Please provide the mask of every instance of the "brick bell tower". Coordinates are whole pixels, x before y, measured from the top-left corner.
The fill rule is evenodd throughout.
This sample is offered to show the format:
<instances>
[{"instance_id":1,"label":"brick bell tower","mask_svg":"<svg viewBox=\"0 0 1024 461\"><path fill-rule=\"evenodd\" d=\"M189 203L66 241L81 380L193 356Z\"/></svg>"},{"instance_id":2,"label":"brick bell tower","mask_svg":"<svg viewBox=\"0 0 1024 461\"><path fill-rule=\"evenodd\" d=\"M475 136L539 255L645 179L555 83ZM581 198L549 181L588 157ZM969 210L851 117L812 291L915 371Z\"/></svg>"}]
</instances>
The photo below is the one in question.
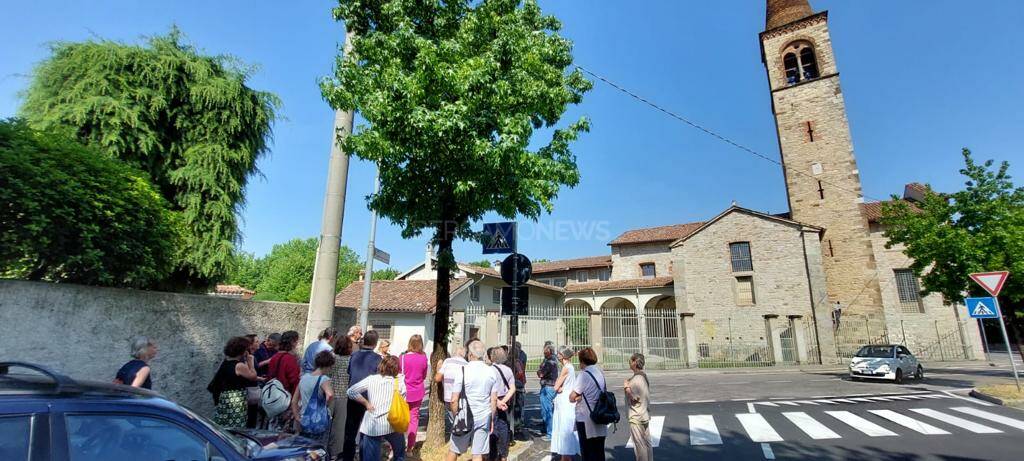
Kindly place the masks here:
<instances>
[{"instance_id":1,"label":"brick bell tower","mask_svg":"<svg viewBox=\"0 0 1024 461\"><path fill-rule=\"evenodd\" d=\"M826 275L828 300L815 300L816 304L842 302L844 317L882 313L882 303L867 221L861 211L862 191L829 31L827 10L815 14L807 0L767 0L766 30L760 34L762 60L766 68L792 219L825 228L822 240L822 258Z\"/></svg>"}]
</instances>

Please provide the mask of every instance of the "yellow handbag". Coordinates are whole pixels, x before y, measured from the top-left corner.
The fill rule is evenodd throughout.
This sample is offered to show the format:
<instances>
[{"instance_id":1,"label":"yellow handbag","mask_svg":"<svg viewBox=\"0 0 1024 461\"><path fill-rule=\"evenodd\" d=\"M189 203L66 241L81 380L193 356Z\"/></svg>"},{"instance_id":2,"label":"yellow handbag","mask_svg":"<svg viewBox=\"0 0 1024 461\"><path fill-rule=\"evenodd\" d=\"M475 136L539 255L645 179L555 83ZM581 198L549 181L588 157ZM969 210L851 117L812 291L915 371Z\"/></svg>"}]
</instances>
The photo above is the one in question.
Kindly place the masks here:
<instances>
[{"instance_id":1,"label":"yellow handbag","mask_svg":"<svg viewBox=\"0 0 1024 461\"><path fill-rule=\"evenodd\" d=\"M392 399L387 418L389 423L396 433L405 433L408 429L410 421L410 408L406 401L398 391L397 378L395 378L393 394Z\"/></svg>"}]
</instances>

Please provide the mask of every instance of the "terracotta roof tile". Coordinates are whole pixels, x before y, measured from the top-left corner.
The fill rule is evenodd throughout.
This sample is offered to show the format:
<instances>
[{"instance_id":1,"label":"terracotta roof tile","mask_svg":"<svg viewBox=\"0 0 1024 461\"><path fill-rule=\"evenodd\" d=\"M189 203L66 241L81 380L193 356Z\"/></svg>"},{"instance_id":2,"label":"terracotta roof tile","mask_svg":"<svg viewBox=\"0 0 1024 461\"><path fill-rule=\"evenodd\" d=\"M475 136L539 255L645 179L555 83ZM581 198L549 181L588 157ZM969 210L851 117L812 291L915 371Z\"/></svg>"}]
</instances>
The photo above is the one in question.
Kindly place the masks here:
<instances>
[{"instance_id":1,"label":"terracotta roof tile","mask_svg":"<svg viewBox=\"0 0 1024 461\"><path fill-rule=\"evenodd\" d=\"M533 273L535 274L585 268L610 267L612 263L610 254L601 256L596 256L579 258L544 262L537 262L533 264Z\"/></svg>"},{"instance_id":2,"label":"terracotta roof tile","mask_svg":"<svg viewBox=\"0 0 1024 461\"><path fill-rule=\"evenodd\" d=\"M669 286L673 284L673 277L669 276L660 277L606 281L600 281L570 284L566 289L567 292L583 292L622 289L657 287Z\"/></svg>"},{"instance_id":3,"label":"terracotta roof tile","mask_svg":"<svg viewBox=\"0 0 1024 461\"><path fill-rule=\"evenodd\" d=\"M436 305L435 300L436 280L388 280L371 282L371 289L370 310L380 312L397 312L428 313L433 312ZM358 308L361 304L364 281L355 281L336 295L335 303L336 307ZM453 292L471 281L467 278L451 280L451 291Z\"/></svg>"},{"instance_id":4,"label":"terracotta roof tile","mask_svg":"<svg viewBox=\"0 0 1024 461\"><path fill-rule=\"evenodd\" d=\"M882 208L884 203L892 203L892 200L886 200L888 201L862 203L861 208L865 217L869 223L879 223L882 217ZM909 204L912 210L920 210L913 202L903 200Z\"/></svg>"},{"instance_id":5,"label":"terracotta roof tile","mask_svg":"<svg viewBox=\"0 0 1024 461\"><path fill-rule=\"evenodd\" d=\"M703 222L688 223L630 230L619 235L616 239L609 243L609 245L631 244L652 242L673 241L686 237L703 225Z\"/></svg>"},{"instance_id":6,"label":"terracotta roof tile","mask_svg":"<svg viewBox=\"0 0 1024 461\"><path fill-rule=\"evenodd\" d=\"M459 267L464 270L482 274L500 279L501 275L497 270L490 268L463 263L459 263ZM564 292L564 289L559 287L538 282L534 280L529 280L527 285L551 290L560 292Z\"/></svg>"}]
</instances>

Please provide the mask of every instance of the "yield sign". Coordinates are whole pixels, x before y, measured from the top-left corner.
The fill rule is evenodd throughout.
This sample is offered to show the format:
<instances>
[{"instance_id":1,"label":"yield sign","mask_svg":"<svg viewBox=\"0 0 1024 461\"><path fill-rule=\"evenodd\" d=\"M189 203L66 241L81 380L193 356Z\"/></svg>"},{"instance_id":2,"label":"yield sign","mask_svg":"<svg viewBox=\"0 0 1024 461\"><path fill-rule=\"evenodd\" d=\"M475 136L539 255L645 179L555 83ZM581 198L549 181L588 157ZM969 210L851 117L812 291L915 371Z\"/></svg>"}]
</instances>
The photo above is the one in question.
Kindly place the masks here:
<instances>
[{"instance_id":1,"label":"yield sign","mask_svg":"<svg viewBox=\"0 0 1024 461\"><path fill-rule=\"evenodd\" d=\"M998 271L996 272L976 273L970 274L970 278L980 285L984 289L993 296L997 296L1001 290L1009 274L1007 271Z\"/></svg>"}]
</instances>

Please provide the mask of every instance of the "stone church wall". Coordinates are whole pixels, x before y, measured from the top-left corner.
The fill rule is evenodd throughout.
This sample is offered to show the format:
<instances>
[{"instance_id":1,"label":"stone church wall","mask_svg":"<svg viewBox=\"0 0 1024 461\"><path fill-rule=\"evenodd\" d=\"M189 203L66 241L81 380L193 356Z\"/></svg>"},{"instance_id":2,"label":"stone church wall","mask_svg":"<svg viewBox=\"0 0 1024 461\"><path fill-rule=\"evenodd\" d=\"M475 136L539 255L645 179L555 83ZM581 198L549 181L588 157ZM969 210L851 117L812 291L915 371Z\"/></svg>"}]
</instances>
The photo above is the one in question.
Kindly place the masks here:
<instances>
[{"instance_id":1,"label":"stone church wall","mask_svg":"<svg viewBox=\"0 0 1024 461\"><path fill-rule=\"evenodd\" d=\"M304 332L307 306L303 304L241 300L210 296L21 281L0 280L0 325L4 326L0 340L0 361L17 360L41 364L76 378L110 382L121 365L130 359L129 342L134 335L145 335L157 342L159 353L152 363L154 390L203 414L212 415L212 398L205 388L222 359L223 344L232 336L254 333L263 337L269 333L290 330ZM347 309L337 309L334 324L344 328L352 324L355 313Z\"/></svg>"}]
</instances>

